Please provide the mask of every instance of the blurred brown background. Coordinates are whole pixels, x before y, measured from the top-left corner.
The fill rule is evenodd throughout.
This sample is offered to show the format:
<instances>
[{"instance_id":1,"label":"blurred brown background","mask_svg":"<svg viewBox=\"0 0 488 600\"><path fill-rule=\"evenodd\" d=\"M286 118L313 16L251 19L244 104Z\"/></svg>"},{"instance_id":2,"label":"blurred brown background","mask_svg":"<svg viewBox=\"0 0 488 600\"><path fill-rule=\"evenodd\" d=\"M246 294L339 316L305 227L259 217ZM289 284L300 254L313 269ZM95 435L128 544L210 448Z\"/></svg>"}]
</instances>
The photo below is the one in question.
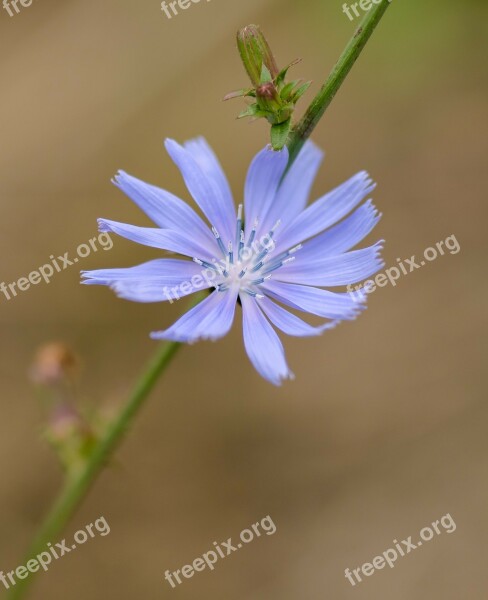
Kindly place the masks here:
<instances>
[{"instance_id":1,"label":"blurred brown background","mask_svg":"<svg viewBox=\"0 0 488 600\"><path fill-rule=\"evenodd\" d=\"M156 598L261 600L331 599L336 600L481 600L488 597L487 544L488 459L485 350L486 323L486 198L487 4L483 1L394 1L372 40L313 136L328 154L314 189L315 197L364 167L379 184L373 200L385 215L371 239L386 238L386 264L417 254L454 233L462 247L458 255L448 254L371 296L369 308L359 320L312 340L286 339L287 356L297 380L276 389L259 378L244 355L239 325L223 342L186 347L166 374L120 451L116 463L104 474L65 533L67 537L103 514L112 528L109 536L94 540L56 563L36 583L31 599L71 597L77 600ZM221 96L247 82L235 49L234 30L252 21L262 25L282 66L299 55L303 60L293 73L315 82L307 100L325 77L354 28L337 1L214 0L198 4L168 21L156 0L63 0L37 0L13 19L0 13L0 156L0 281L11 282L95 236L97 216L141 224L148 221L109 181L119 167L187 198L185 187L161 145L166 135L181 140L203 133L219 154L238 199L250 158L267 140L266 126L235 121L240 102L222 104ZM42 412L26 375L37 345L54 338L68 341L84 358L81 398L95 405L122 401L154 346L147 333L172 323L182 305L142 305L118 300L105 288L80 287L77 265L9 301L0 297L2 394L0 429L0 570L9 571L21 563L23 552L60 486L57 462L41 438ZM277 526L276 535L260 539L174 590L162 579L165 569L175 570L269 513ZM450 512L458 527L454 534L444 534L353 588L344 577L344 569L357 567L437 519ZM99 251L83 261L82 268L129 266L158 255L119 238L110 252Z\"/></svg>"}]
</instances>

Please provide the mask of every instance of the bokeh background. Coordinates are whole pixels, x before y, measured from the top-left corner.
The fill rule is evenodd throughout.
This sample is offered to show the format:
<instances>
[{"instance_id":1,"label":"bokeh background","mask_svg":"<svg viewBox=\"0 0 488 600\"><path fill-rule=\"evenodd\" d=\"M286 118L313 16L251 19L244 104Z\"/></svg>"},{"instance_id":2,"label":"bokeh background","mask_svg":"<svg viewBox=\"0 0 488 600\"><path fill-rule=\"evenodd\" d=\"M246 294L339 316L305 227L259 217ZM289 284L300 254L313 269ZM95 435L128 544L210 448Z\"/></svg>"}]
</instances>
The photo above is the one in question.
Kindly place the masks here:
<instances>
[{"instance_id":1,"label":"bokeh background","mask_svg":"<svg viewBox=\"0 0 488 600\"><path fill-rule=\"evenodd\" d=\"M462 248L457 255L446 255L374 294L361 318L313 340L287 339L285 348L297 380L276 389L258 377L245 356L238 324L226 340L185 348L165 375L118 454L67 529L67 538L102 514L111 525L111 534L86 544L39 576L30 598L112 599L155 598L262 600L391 600L482 600L488 596L487 555L488 453L486 387L486 284L487 26L486 1L394 0L374 36L313 136L328 154L313 191L316 197L360 169L368 169L379 184L373 199L384 215L371 240L386 238L386 264L417 254L454 233ZM37 0L13 19L0 13L0 203L0 281L11 282L95 236L97 216L146 225L147 220L109 181L119 167L188 198L178 172L163 151L162 139L205 135L219 154L238 199L250 159L267 140L267 126L234 120L241 102L221 103L222 95L247 83L233 41L237 28L253 21L262 25L281 65L301 56L295 75L314 81L309 101L354 30L338 0L214 0L197 4L168 21L156 0ZM71 343L84 360L78 401L94 407L122 403L154 346L147 332L170 324L183 305L139 305L116 299L108 289L79 286L78 266L7 301L0 297L2 398L0 417L0 570L9 571L21 563L24 550L59 489L62 474L50 449L41 438L43 412L27 374L37 346L49 340ZM275 535L258 540L174 590L162 579L165 569L175 570L268 514L278 527ZM344 569L357 567L437 519L449 512L458 526L354 588L344 579ZM79 266L87 269L137 264L158 254L119 238L111 251L94 253Z\"/></svg>"}]
</instances>

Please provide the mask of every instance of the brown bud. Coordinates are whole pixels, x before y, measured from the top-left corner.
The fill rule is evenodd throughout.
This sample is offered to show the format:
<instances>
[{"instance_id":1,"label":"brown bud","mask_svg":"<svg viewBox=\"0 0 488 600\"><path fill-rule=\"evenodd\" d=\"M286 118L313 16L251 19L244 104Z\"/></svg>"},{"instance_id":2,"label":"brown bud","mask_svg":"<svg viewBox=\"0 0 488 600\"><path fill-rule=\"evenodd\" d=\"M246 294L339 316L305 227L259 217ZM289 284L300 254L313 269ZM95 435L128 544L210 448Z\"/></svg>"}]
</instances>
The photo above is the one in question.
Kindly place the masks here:
<instances>
[{"instance_id":1,"label":"brown bud","mask_svg":"<svg viewBox=\"0 0 488 600\"><path fill-rule=\"evenodd\" d=\"M35 383L45 385L53 385L61 382L66 379L72 379L77 373L79 365L77 358L71 349L65 344L61 342L54 342L43 345L39 348L30 371L31 378Z\"/></svg>"}]
</instances>

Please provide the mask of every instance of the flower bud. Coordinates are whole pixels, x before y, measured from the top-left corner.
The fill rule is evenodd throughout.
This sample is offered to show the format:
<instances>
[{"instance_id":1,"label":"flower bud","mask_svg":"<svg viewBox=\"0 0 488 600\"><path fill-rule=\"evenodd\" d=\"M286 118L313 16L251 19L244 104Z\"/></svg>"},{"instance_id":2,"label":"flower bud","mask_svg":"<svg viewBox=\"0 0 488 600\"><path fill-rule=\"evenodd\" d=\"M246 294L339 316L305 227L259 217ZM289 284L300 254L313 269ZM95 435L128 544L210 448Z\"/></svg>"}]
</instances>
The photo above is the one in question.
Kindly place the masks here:
<instances>
[{"instance_id":1,"label":"flower bud","mask_svg":"<svg viewBox=\"0 0 488 600\"><path fill-rule=\"evenodd\" d=\"M300 80L287 82L286 77L289 69L299 61L295 60L283 69L279 70L270 48L259 27L255 25L249 25L240 30L237 35L237 44L242 61L252 83L252 87L248 89L244 88L227 94L224 100L241 97L255 99L239 114L238 118L250 117L254 119L265 118L271 126L271 144L274 150L281 150L287 142L288 136L292 128L292 116L298 101L308 88L310 81L302 85Z\"/></svg>"},{"instance_id":2,"label":"flower bud","mask_svg":"<svg viewBox=\"0 0 488 600\"><path fill-rule=\"evenodd\" d=\"M273 79L278 75L279 71L276 62L266 39L258 26L254 25L249 25L239 30L237 37L237 42L238 48L242 61L254 87L258 87L262 81L263 64Z\"/></svg>"},{"instance_id":3,"label":"flower bud","mask_svg":"<svg viewBox=\"0 0 488 600\"><path fill-rule=\"evenodd\" d=\"M266 118L272 125L281 123L289 119L293 111L293 107L288 107L283 104L277 89L274 83L270 82L262 85L256 88L256 96L258 105L262 111L266 112Z\"/></svg>"}]
</instances>

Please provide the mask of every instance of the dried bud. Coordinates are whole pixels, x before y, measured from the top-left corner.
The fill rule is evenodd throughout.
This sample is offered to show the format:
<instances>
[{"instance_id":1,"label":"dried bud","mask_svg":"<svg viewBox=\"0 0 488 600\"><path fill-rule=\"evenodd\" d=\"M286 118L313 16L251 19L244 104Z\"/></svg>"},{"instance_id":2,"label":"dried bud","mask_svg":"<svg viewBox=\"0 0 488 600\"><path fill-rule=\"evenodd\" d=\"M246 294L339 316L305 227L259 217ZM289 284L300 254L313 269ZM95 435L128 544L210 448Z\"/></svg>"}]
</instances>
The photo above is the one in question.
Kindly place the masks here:
<instances>
[{"instance_id":1,"label":"dried bud","mask_svg":"<svg viewBox=\"0 0 488 600\"><path fill-rule=\"evenodd\" d=\"M261 85L256 88L256 94L259 99L263 102L265 102L278 108L280 107L280 98L275 86L272 82L268 82Z\"/></svg>"},{"instance_id":2,"label":"dried bud","mask_svg":"<svg viewBox=\"0 0 488 600\"><path fill-rule=\"evenodd\" d=\"M78 360L70 348L65 344L61 342L55 342L44 345L39 348L30 371L31 379L36 383L44 385L54 385L60 383L66 379L72 379L76 374L78 370Z\"/></svg>"}]
</instances>

